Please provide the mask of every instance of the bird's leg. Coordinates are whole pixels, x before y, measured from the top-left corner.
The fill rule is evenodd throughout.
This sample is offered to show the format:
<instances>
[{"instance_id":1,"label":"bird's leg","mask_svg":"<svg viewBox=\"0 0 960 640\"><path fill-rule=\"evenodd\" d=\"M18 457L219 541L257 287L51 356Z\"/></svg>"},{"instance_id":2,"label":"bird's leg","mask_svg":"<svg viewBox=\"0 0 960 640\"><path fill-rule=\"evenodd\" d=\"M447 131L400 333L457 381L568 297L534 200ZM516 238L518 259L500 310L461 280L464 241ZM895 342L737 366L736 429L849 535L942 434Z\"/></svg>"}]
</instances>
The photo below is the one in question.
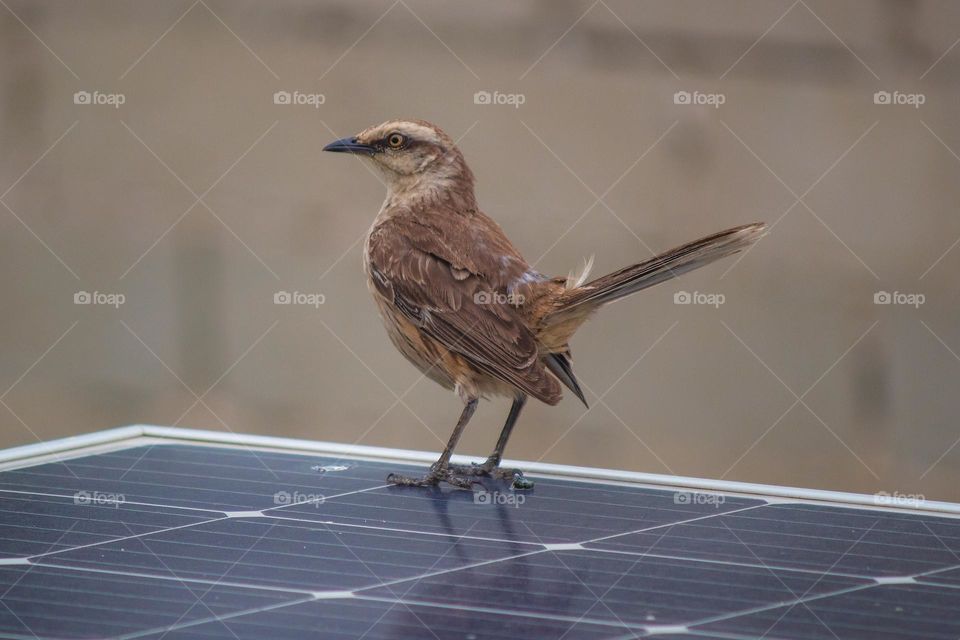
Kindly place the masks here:
<instances>
[{"instance_id":1,"label":"bird's leg","mask_svg":"<svg viewBox=\"0 0 960 640\"><path fill-rule=\"evenodd\" d=\"M429 473L421 478L412 478L392 473L387 476L387 481L396 485L409 486L436 486L441 480L462 488L470 488L472 484L471 479L455 472L449 464L449 460L461 436L463 431L473 414L478 404L478 398L472 398L466 404L445 448L440 457L430 468Z\"/></svg>"},{"instance_id":2,"label":"bird's leg","mask_svg":"<svg viewBox=\"0 0 960 640\"><path fill-rule=\"evenodd\" d=\"M521 394L515 397L506 421L502 429L494 450L484 463L467 465L449 465L458 475L467 476L481 476L494 477L500 479L512 480L515 488L529 488L533 486L532 482L523 477L523 472L517 469L506 469L499 466L502 459L504 450L514 427L527 399L526 395Z\"/></svg>"}]
</instances>

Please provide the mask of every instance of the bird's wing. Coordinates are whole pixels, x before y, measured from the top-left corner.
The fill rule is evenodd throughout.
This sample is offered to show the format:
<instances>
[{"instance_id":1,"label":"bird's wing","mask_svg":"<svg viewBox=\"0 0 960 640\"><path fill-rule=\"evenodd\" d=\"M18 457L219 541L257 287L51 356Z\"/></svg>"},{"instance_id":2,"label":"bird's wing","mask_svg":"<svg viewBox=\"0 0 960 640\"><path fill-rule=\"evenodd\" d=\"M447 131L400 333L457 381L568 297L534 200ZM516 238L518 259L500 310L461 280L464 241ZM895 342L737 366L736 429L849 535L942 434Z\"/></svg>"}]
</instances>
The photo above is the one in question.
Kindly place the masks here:
<instances>
[{"instance_id":1,"label":"bird's wing","mask_svg":"<svg viewBox=\"0 0 960 640\"><path fill-rule=\"evenodd\" d=\"M391 218L372 231L368 244L368 261L376 291L426 334L465 358L476 368L545 402L555 404L561 397L559 384L546 370L539 357L539 350L534 334L526 326L502 285L501 261L497 255L484 255L481 247L474 246L473 255L458 251L452 245L462 241L462 234L445 234L409 218ZM483 271L496 270L494 274Z\"/></svg>"}]
</instances>

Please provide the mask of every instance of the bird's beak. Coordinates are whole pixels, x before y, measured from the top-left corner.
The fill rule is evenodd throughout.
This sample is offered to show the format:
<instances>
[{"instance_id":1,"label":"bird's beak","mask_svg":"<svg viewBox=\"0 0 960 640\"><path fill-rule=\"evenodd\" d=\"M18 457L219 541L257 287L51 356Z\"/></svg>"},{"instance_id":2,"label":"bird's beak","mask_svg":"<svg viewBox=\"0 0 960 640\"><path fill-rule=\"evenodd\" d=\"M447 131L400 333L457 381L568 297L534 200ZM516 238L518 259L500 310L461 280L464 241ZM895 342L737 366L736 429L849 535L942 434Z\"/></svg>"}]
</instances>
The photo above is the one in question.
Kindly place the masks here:
<instances>
[{"instance_id":1,"label":"bird's beak","mask_svg":"<svg viewBox=\"0 0 960 640\"><path fill-rule=\"evenodd\" d=\"M348 137L339 139L325 146L322 151L346 153L365 155L373 155L376 149L370 145L360 143L356 137Z\"/></svg>"}]
</instances>

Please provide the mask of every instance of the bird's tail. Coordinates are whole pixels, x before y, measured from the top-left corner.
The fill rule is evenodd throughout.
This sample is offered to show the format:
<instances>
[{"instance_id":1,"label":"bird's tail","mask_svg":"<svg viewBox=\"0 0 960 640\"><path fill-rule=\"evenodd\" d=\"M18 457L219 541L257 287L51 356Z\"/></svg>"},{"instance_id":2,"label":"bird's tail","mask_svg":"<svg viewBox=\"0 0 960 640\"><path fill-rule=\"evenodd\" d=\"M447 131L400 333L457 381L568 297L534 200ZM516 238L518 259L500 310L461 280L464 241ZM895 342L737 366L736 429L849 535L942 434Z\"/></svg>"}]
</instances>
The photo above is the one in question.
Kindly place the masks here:
<instances>
[{"instance_id":1,"label":"bird's tail","mask_svg":"<svg viewBox=\"0 0 960 640\"><path fill-rule=\"evenodd\" d=\"M760 239L765 233L765 224L753 223L722 231L672 249L645 261L598 278L580 286L569 289L556 300L554 308L542 321L542 326L549 327L555 335L569 332L567 339L588 315L601 306L741 251Z\"/></svg>"}]
</instances>

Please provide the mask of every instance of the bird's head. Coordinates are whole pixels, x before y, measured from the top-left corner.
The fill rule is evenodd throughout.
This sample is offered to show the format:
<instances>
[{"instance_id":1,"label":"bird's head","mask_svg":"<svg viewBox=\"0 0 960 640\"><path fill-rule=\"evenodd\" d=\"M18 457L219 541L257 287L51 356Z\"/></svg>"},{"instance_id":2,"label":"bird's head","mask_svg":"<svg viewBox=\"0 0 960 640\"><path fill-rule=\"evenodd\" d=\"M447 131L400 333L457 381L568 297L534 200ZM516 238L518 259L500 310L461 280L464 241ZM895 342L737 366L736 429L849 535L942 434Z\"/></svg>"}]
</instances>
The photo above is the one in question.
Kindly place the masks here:
<instances>
[{"instance_id":1,"label":"bird's head","mask_svg":"<svg viewBox=\"0 0 960 640\"><path fill-rule=\"evenodd\" d=\"M452 139L437 126L421 120L391 120L364 130L354 136L337 140L324 147L324 151L355 154L371 162L384 176L391 192L395 194L416 189L441 190L452 188L460 190L466 188L472 192L473 177L462 156Z\"/></svg>"}]
</instances>

